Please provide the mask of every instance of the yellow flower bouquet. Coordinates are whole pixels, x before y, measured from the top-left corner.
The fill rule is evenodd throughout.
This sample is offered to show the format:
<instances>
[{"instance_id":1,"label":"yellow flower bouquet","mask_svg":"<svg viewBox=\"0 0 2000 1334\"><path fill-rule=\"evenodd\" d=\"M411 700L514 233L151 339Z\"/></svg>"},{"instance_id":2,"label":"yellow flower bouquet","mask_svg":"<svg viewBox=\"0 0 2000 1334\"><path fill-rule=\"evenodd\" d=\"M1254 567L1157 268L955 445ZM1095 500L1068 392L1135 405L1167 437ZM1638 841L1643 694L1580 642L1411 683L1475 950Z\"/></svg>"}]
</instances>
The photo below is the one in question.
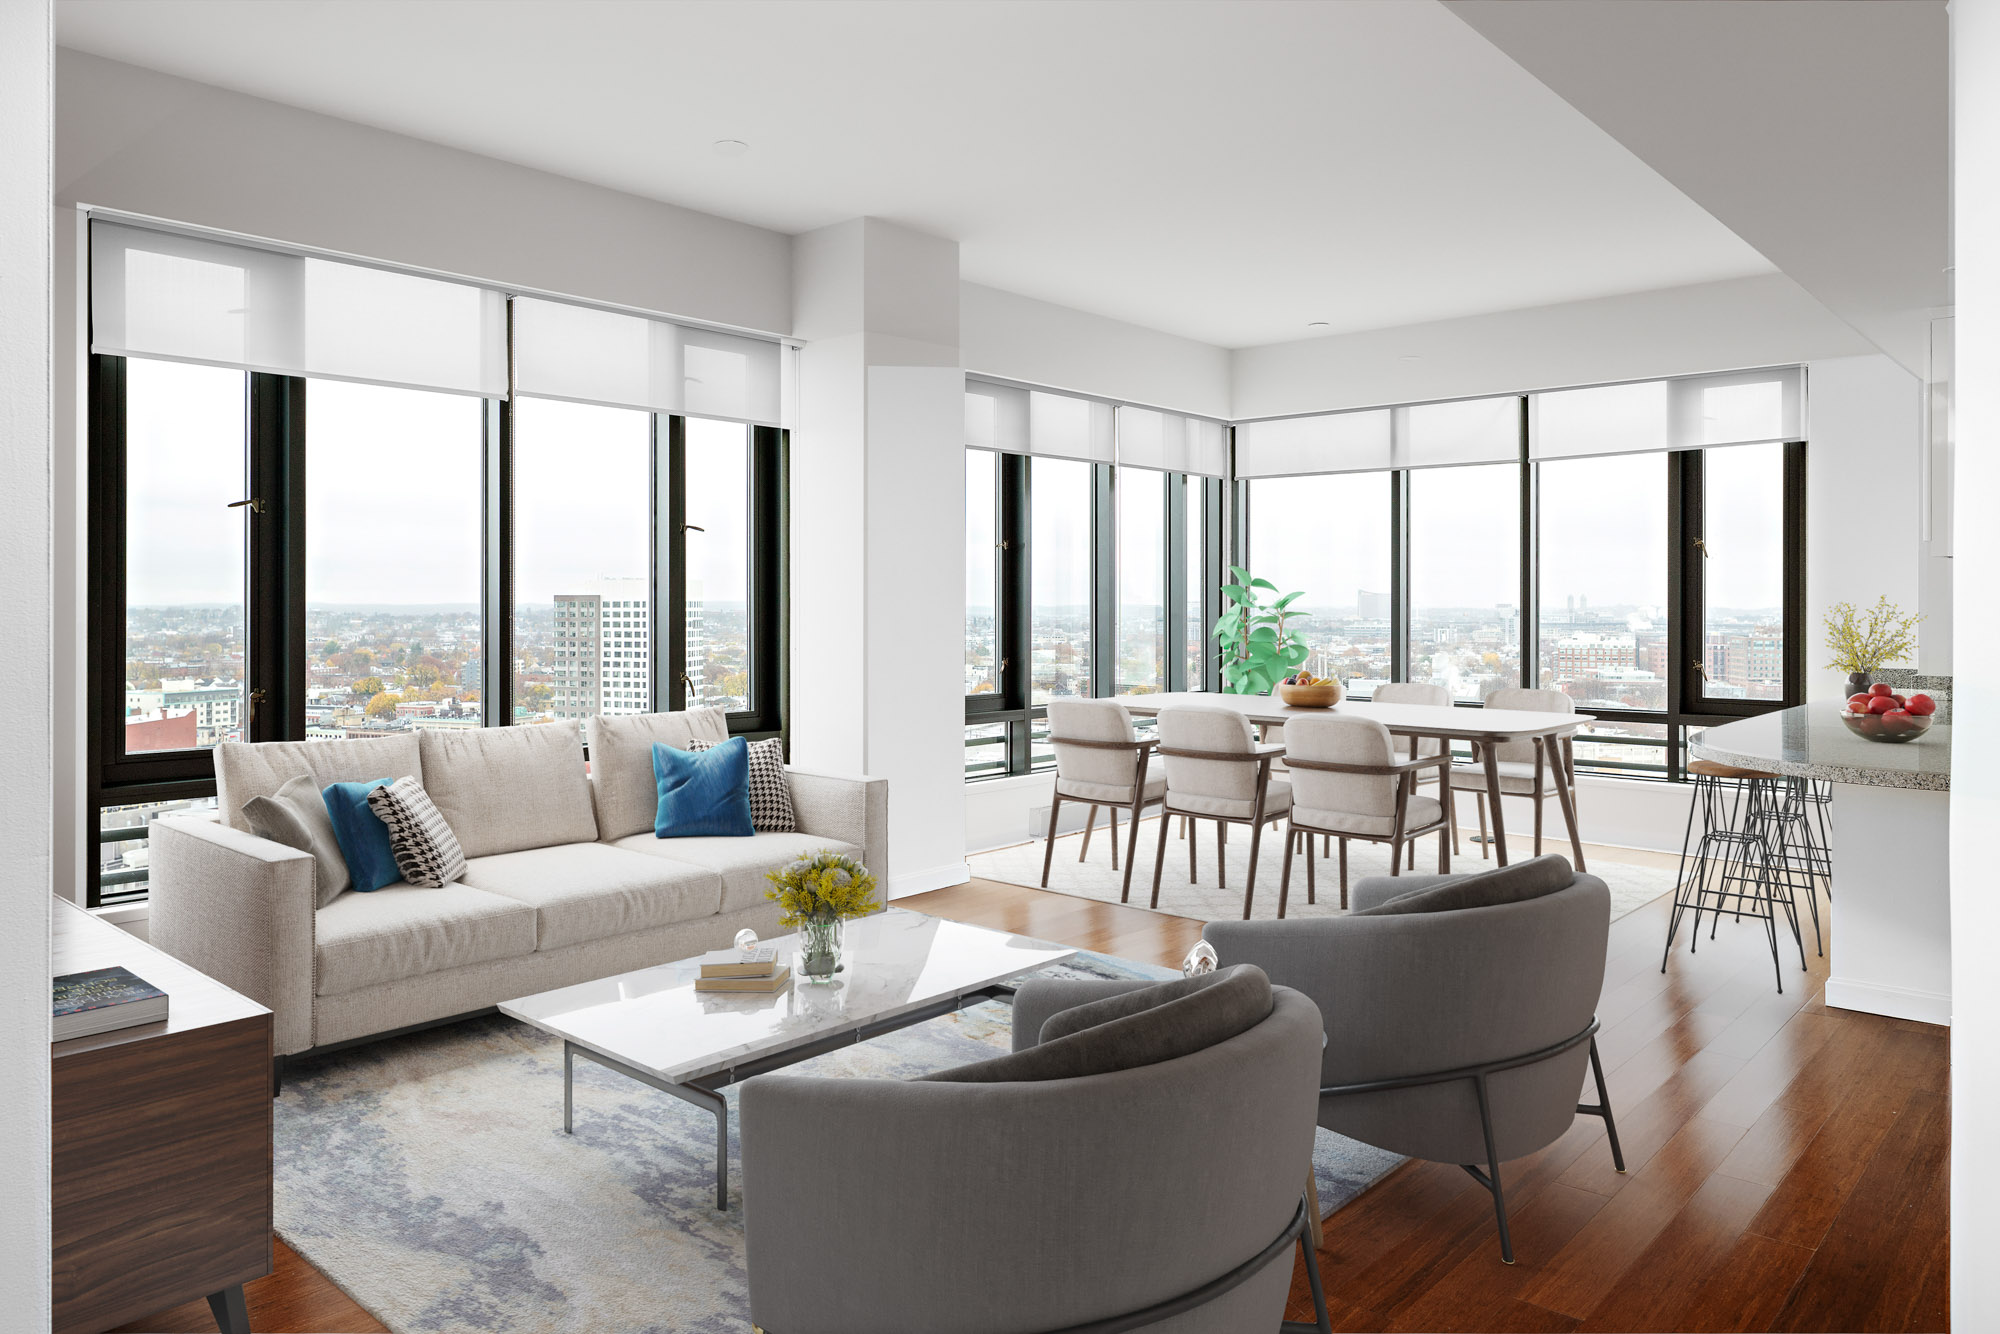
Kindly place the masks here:
<instances>
[{"instance_id":1,"label":"yellow flower bouquet","mask_svg":"<svg viewBox=\"0 0 2000 1334\"><path fill-rule=\"evenodd\" d=\"M877 908L875 878L859 861L824 849L767 872L767 879L774 887L765 896L782 908L781 926L799 928L801 944L797 972L808 981L830 981L839 970L843 921L869 913Z\"/></svg>"}]
</instances>

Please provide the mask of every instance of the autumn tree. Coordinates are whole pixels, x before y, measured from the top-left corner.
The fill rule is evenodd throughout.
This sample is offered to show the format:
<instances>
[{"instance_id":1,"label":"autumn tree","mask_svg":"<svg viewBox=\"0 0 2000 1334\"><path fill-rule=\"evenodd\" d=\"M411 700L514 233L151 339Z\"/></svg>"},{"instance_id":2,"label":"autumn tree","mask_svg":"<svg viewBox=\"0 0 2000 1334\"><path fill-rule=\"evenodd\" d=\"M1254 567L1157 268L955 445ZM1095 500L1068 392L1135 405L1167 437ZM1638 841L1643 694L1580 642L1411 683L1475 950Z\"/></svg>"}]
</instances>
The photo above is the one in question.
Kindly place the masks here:
<instances>
[{"instance_id":1,"label":"autumn tree","mask_svg":"<svg viewBox=\"0 0 2000 1334\"><path fill-rule=\"evenodd\" d=\"M368 702L365 709L366 716L373 718L389 718L395 716L397 704L401 702L399 696L389 692L376 693Z\"/></svg>"},{"instance_id":2,"label":"autumn tree","mask_svg":"<svg viewBox=\"0 0 2000 1334\"><path fill-rule=\"evenodd\" d=\"M378 676L368 676L354 682L350 688L351 696L364 700L382 693L384 689L384 682Z\"/></svg>"},{"instance_id":3,"label":"autumn tree","mask_svg":"<svg viewBox=\"0 0 2000 1334\"><path fill-rule=\"evenodd\" d=\"M440 671L434 666L419 663L407 673L407 683L420 689L429 687L440 679Z\"/></svg>"}]
</instances>

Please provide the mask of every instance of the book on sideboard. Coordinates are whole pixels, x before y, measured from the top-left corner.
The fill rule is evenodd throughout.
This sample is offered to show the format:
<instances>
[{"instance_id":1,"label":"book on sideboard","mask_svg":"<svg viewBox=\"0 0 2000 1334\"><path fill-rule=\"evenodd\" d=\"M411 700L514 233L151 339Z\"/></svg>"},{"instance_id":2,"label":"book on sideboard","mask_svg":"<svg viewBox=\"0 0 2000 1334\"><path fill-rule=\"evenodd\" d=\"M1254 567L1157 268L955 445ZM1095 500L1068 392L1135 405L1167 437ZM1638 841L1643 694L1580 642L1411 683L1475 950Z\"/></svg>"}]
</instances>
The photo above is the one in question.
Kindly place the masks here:
<instances>
[{"instance_id":1,"label":"book on sideboard","mask_svg":"<svg viewBox=\"0 0 2000 1334\"><path fill-rule=\"evenodd\" d=\"M52 1042L59 1042L167 1019L169 1002L167 994L122 966L117 966L54 977L52 991Z\"/></svg>"}]
</instances>

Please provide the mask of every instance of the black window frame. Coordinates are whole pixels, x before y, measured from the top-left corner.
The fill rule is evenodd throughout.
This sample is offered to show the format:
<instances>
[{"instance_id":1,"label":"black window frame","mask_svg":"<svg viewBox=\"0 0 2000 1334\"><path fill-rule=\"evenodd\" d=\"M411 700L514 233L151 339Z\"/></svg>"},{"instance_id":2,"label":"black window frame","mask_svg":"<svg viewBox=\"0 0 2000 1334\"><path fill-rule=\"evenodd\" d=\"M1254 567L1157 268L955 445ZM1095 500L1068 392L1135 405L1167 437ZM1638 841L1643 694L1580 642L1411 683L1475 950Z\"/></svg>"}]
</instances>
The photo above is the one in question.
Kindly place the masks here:
<instances>
[{"instance_id":1,"label":"black window frame","mask_svg":"<svg viewBox=\"0 0 2000 1334\"><path fill-rule=\"evenodd\" d=\"M87 806L92 846L133 836L101 828L103 809L214 796L216 789L213 748L127 754L124 749L127 516L127 358L93 352L88 359L86 685ZM308 378L245 371L246 427L246 519L245 653L246 740L303 740L306 735L306 462ZM750 737L787 736L789 433L779 427L749 425L749 513L746 517L751 606L747 620L751 707L727 714L729 732ZM481 635L481 726L513 726L514 688L513 402L488 398L483 417ZM684 416L653 412L653 609L649 617L652 709L667 712L685 707L686 638ZM143 901L140 890L124 889L108 897L93 855L86 880L86 907Z\"/></svg>"},{"instance_id":2,"label":"black window frame","mask_svg":"<svg viewBox=\"0 0 2000 1334\"><path fill-rule=\"evenodd\" d=\"M969 784L1048 770L1053 762L1034 758L1036 725L1046 718L1046 706L1032 704L1032 455L982 450L997 459L995 538L998 579L996 614L996 690L965 695L965 727L1004 726L1005 766L964 776ZM1225 535L1224 480L1199 474L1151 469L1166 477L1162 500L1167 691L1220 689L1220 660L1207 629L1218 616ZM1091 697L1113 696L1117 678L1118 466L1097 461L1091 464ZM1186 657L1188 553L1185 508L1190 496L1198 496L1201 509L1203 651L1200 684L1189 683ZM967 749L992 746L992 740L966 736Z\"/></svg>"},{"instance_id":3,"label":"black window frame","mask_svg":"<svg viewBox=\"0 0 2000 1334\"><path fill-rule=\"evenodd\" d=\"M1807 440L1783 440L1783 482L1780 520L1783 526L1784 670L1782 698L1775 700L1712 698L1703 695L1700 658L1704 644L1703 465L1708 453L1746 446L1726 445L1668 451L1668 636L1667 707L1658 711L1595 707L1589 711L1602 720L1665 726L1664 739L1619 739L1614 744L1664 748L1665 770L1629 761L1629 774L1618 761L1579 762L1579 772L1669 782L1685 782L1684 740L1691 731L1803 704L1806 678L1806 514ZM1522 685L1539 684L1540 534L1549 517L1540 509L1540 462L1534 459L1529 395L1519 395L1521 422L1518 473L1520 601L1517 631ZM1390 468L1390 495L1392 680L1410 680L1410 540L1414 521L1408 475L1425 469ZM1255 571L1249 480L1238 478L1231 539L1240 564ZM1457 701L1457 707L1480 708L1477 701Z\"/></svg>"}]
</instances>

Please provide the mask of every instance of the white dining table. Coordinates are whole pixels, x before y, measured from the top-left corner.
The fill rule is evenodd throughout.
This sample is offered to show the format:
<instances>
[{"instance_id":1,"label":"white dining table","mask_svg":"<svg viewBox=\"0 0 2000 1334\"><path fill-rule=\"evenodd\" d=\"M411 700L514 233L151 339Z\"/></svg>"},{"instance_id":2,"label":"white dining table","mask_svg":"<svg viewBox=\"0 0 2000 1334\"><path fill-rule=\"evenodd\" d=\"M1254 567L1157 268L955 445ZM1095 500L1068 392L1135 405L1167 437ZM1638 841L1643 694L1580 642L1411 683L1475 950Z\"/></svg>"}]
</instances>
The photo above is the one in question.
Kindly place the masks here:
<instances>
[{"instance_id":1,"label":"white dining table","mask_svg":"<svg viewBox=\"0 0 2000 1334\"><path fill-rule=\"evenodd\" d=\"M1570 748L1553 743L1576 732L1595 718L1588 714L1390 703L1344 700L1332 709L1288 706L1276 695L1244 695L1204 692L1163 692L1121 695L1116 698L1133 716L1155 716L1164 709L1187 705L1232 708L1258 727L1280 725L1294 719L1335 714L1379 721L1393 736L1468 741L1474 746L1475 763L1483 769L1492 817L1492 845L1499 865L1509 864L1496 748L1500 743L1530 740L1551 767L1577 870L1586 869L1572 794L1574 775Z\"/></svg>"}]
</instances>

